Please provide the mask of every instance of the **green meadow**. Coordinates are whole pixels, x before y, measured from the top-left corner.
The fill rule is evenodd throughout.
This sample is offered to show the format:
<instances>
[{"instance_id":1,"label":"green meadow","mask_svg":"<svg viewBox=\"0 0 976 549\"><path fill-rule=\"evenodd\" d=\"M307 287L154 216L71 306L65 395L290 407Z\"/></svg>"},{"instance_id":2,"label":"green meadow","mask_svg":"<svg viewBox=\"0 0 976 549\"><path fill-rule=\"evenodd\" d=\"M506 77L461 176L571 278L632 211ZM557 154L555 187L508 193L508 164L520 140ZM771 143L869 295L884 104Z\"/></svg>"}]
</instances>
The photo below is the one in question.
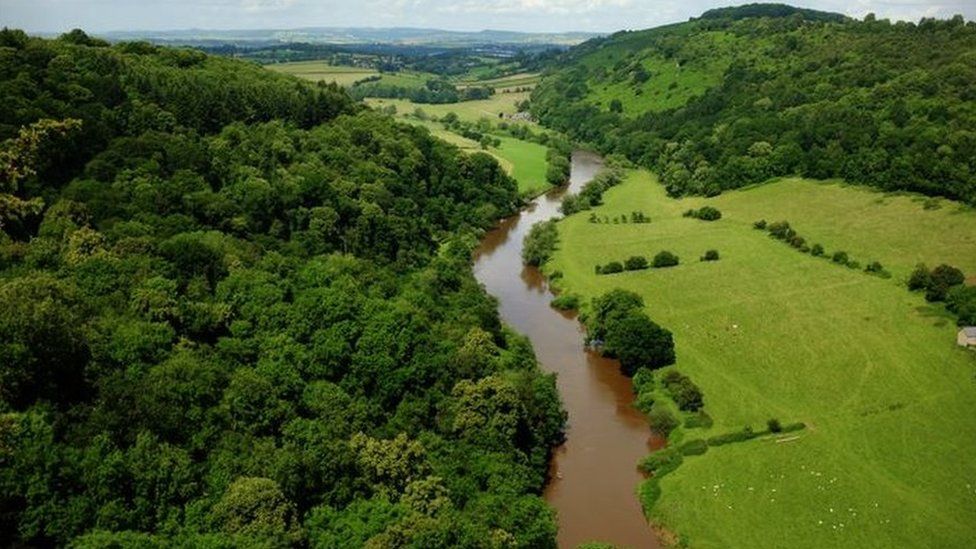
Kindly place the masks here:
<instances>
[{"instance_id":1,"label":"green meadow","mask_svg":"<svg viewBox=\"0 0 976 549\"><path fill-rule=\"evenodd\" d=\"M379 74L376 70L366 68L330 65L322 61L302 61L267 65L268 69L278 72L293 75L307 80L316 81L333 82L341 86L350 86L357 81Z\"/></svg>"},{"instance_id":2,"label":"green meadow","mask_svg":"<svg viewBox=\"0 0 976 549\"><path fill-rule=\"evenodd\" d=\"M529 98L530 92L518 92L516 93L497 93L488 99L468 101L448 104L417 104L408 100L396 99L366 98L366 103L377 108L392 105L396 107L399 114L407 114L412 113L418 108L422 110L428 115L439 118L451 112L456 113L461 120L476 122L482 118L487 118L493 121L497 121L500 113L510 115L517 112L516 103Z\"/></svg>"},{"instance_id":3,"label":"green meadow","mask_svg":"<svg viewBox=\"0 0 976 549\"><path fill-rule=\"evenodd\" d=\"M766 437L709 449L703 456L686 457L681 467L661 480L662 496L647 513L693 547L973 547L976 540L976 355L955 346L956 326L949 315L904 288L904 279L915 262L952 264L976 274L976 211L951 202L888 194L840 184L786 179L710 198L670 199L652 174L640 170L604 195L604 205L560 221L560 248L545 269L564 273L559 285L588 299L616 287L640 293L651 317L674 333L678 367L702 389L713 427L677 430L671 443L735 431L747 425L761 431L769 418L804 422L808 428L786 437ZM756 219L788 220L809 243L821 243L829 252L844 250L863 265L876 259L892 272L892 278L881 278L802 253L751 227ZM651 256L668 249L682 258L678 267L596 276L593 266L633 255ZM651 217L650 224L590 223L590 214L610 219L638 210ZM681 216L683 211L707 204L719 208L724 217L711 223ZM721 252L718 262L698 261L708 248Z\"/></svg>"}]
</instances>

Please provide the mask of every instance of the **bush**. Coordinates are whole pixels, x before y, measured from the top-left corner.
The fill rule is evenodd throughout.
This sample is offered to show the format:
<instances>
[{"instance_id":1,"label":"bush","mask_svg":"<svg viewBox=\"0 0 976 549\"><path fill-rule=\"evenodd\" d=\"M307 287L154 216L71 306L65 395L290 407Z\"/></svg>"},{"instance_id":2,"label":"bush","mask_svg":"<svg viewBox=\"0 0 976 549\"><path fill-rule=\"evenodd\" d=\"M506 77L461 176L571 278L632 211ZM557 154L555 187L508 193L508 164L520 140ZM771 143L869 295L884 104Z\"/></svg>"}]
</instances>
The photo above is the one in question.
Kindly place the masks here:
<instances>
[{"instance_id":1,"label":"bush","mask_svg":"<svg viewBox=\"0 0 976 549\"><path fill-rule=\"evenodd\" d=\"M833 254L831 259L835 263L845 265L849 263L849 257L847 253L843 251L838 251Z\"/></svg>"},{"instance_id":2,"label":"bush","mask_svg":"<svg viewBox=\"0 0 976 549\"><path fill-rule=\"evenodd\" d=\"M702 255L701 261L715 261L719 260L719 252L713 249L711 250L707 250L703 256Z\"/></svg>"},{"instance_id":3,"label":"bush","mask_svg":"<svg viewBox=\"0 0 976 549\"><path fill-rule=\"evenodd\" d=\"M598 267L597 274L613 274L623 272L624 269L623 264L618 261L612 261L601 267Z\"/></svg>"},{"instance_id":4,"label":"bush","mask_svg":"<svg viewBox=\"0 0 976 549\"><path fill-rule=\"evenodd\" d=\"M578 296L574 294L563 294L558 296L551 301L551 306L559 310L573 310L578 309L580 300Z\"/></svg>"},{"instance_id":5,"label":"bush","mask_svg":"<svg viewBox=\"0 0 976 549\"><path fill-rule=\"evenodd\" d=\"M642 270L648 268L648 262L646 258L642 256L632 256L624 261L624 267L627 271Z\"/></svg>"},{"instance_id":6,"label":"bush","mask_svg":"<svg viewBox=\"0 0 976 549\"><path fill-rule=\"evenodd\" d=\"M810 250L810 254L816 257L820 257L824 255L825 251L822 245L817 243L812 246Z\"/></svg>"},{"instance_id":7,"label":"bush","mask_svg":"<svg viewBox=\"0 0 976 549\"><path fill-rule=\"evenodd\" d=\"M708 443L702 439L695 439L684 442L679 448L680 453L685 456L697 455L701 455L707 452L708 448Z\"/></svg>"},{"instance_id":8,"label":"bush","mask_svg":"<svg viewBox=\"0 0 976 549\"><path fill-rule=\"evenodd\" d=\"M673 413L665 407L658 405L654 405L648 415L648 419L652 429L663 436L668 436L679 424L677 419Z\"/></svg>"},{"instance_id":9,"label":"bush","mask_svg":"<svg viewBox=\"0 0 976 549\"><path fill-rule=\"evenodd\" d=\"M698 428L709 429L713 424L713 420L703 409L699 409L697 412L687 417L684 423L684 427L689 429Z\"/></svg>"},{"instance_id":10,"label":"bush","mask_svg":"<svg viewBox=\"0 0 976 549\"><path fill-rule=\"evenodd\" d=\"M778 433L782 431L782 426L779 420L775 418L767 420L767 425L769 432L774 433Z\"/></svg>"},{"instance_id":11,"label":"bush","mask_svg":"<svg viewBox=\"0 0 976 549\"><path fill-rule=\"evenodd\" d=\"M797 233L791 228L789 223L785 221L780 221L770 224L768 227L769 232L772 237L782 240L787 240Z\"/></svg>"},{"instance_id":12,"label":"bush","mask_svg":"<svg viewBox=\"0 0 976 549\"><path fill-rule=\"evenodd\" d=\"M761 219L753 223L753 227L758 230L765 230L767 227L767 223L765 219Z\"/></svg>"},{"instance_id":13,"label":"bush","mask_svg":"<svg viewBox=\"0 0 976 549\"><path fill-rule=\"evenodd\" d=\"M745 441L758 437L761 433L754 432L751 427L746 426L743 430L710 437L707 441L710 446L719 446L731 443Z\"/></svg>"},{"instance_id":14,"label":"bush","mask_svg":"<svg viewBox=\"0 0 976 549\"><path fill-rule=\"evenodd\" d=\"M931 301L944 301L947 297L949 292L952 287L960 285L964 283L965 277L962 271L957 268L945 264L941 264L931 271L929 284L926 289L926 300Z\"/></svg>"},{"instance_id":15,"label":"bush","mask_svg":"<svg viewBox=\"0 0 976 549\"><path fill-rule=\"evenodd\" d=\"M882 264L877 261L873 261L866 266L864 270L868 273L887 278L891 276L889 272L885 270Z\"/></svg>"},{"instance_id":16,"label":"bush","mask_svg":"<svg viewBox=\"0 0 976 549\"><path fill-rule=\"evenodd\" d=\"M652 266L655 268L663 268L679 265L679 257L668 251L661 251L653 257Z\"/></svg>"},{"instance_id":17,"label":"bush","mask_svg":"<svg viewBox=\"0 0 976 549\"><path fill-rule=\"evenodd\" d=\"M922 290L928 288L931 284L931 274L926 265L921 263L916 265L915 269L910 276L907 283L909 290L914 291Z\"/></svg>"},{"instance_id":18,"label":"bush","mask_svg":"<svg viewBox=\"0 0 976 549\"><path fill-rule=\"evenodd\" d=\"M683 217L691 217L705 221L712 221L721 219L722 215L718 209L710 206L704 206L698 210L690 209L684 212Z\"/></svg>"},{"instance_id":19,"label":"bush","mask_svg":"<svg viewBox=\"0 0 976 549\"><path fill-rule=\"evenodd\" d=\"M788 241L789 245L795 248L799 249L804 247L806 242L804 238L796 234L792 235Z\"/></svg>"},{"instance_id":20,"label":"bush","mask_svg":"<svg viewBox=\"0 0 976 549\"><path fill-rule=\"evenodd\" d=\"M957 323L960 325L976 325L976 286L965 286L959 285L950 289L946 298L946 306L948 310L958 316Z\"/></svg>"},{"instance_id":21,"label":"bush","mask_svg":"<svg viewBox=\"0 0 976 549\"><path fill-rule=\"evenodd\" d=\"M697 411L703 407L703 395L700 389L692 382L690 378L675 370L670 370L662 378L665 388L678 406L681 411Z\"/></svg>"}]
</instances>

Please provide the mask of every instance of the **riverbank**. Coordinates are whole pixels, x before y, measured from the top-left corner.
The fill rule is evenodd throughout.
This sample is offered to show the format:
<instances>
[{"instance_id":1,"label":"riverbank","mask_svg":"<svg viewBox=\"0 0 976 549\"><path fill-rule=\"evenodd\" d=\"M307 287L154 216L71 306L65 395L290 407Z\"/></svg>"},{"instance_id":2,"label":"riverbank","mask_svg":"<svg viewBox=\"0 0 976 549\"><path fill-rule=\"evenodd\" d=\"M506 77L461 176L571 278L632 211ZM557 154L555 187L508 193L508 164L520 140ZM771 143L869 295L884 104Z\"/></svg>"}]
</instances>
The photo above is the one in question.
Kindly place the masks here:
<instances>
[{"instance_id":1,"label":"riverbank","mask_svg":"<svg viewBox=\"0 0 976 549\"><path fill-rule=\"evenodd\" d=\"M680 428L671 436L675 445L744 429L765 430L768 419L806 423L809 428L787 437L764 437L708 449L704 455L686 456L679 469L661 479L661 496L649 515L695 547L817 547L970 546L976 539L976 466L961 457L976 452L976 396L971 355L955 349L952 322L917 295L907 292L899 275L888 280L801 253L751 227L758 218L792 221L804 235L816 235L829 250L847 249L864 262L878 260L900 275L916 261L969 265L976 257L957 246L960 223L976 232L976 215L945 202L939 210L926 209L923 203L857 188L800 181L781 181L712 198L670 199L649 172L631 172L626 181L604 194L604 205L558 222L560 245L545 271L560 271L559 288L577 294L585 301L618 286L643 296L649 316L675 334L678 369L704 390L705 410L715 423L711 427ZM594 266L636 255L652 256L665 249L681 257L679 266L596 276ZM682 216L684 211L705 205L721 209L722 219L711 223ZM636 211L649 215L650 223L594 223L589 216L614 220ZM721 253L718 262L698 260L710 248Z\"/></svg>"},{"instance_id":2,"label":"riverbank","mask_svg":"<svg viewBox=\"0 0 976 549\"><path fill-rule=\"evenodd\" d=\"M647 523L635 493L643 477L635 468L639 460L664 442L652 435L644 416L632 406L634 397L629 379L621 375L615 362L603 358L583 347L583 331L573 314L558 311L549 306L553 295L539 269L522 266L521 252L523 238L533 224L558 216L562 197L568 192L576 192L602 168L601 160L591 153L577 152L573 156L570 184L551 191L532 201L520 214L503 220L497 228L487 234L475 254L474 275L498 301L501 320L529 338L542 368L557 375L557 386L568 414L567 441L554 450L551 466L551 480L545 491L546 500L557 510L559 525L558 541L561 547L572 547L588 541L604 541L625 547L652 548L660 545L653 530Z\"/></svg>"}]
</instances>

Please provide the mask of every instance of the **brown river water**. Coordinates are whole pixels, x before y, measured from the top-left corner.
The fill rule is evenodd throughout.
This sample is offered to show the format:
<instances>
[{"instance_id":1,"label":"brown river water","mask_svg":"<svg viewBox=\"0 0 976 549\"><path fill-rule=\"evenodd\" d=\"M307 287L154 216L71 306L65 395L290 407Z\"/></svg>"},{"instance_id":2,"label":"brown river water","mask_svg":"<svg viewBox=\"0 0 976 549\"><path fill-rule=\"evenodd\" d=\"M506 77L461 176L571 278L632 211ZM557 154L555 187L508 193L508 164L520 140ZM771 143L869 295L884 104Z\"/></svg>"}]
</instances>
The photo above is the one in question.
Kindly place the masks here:
<instances>
[{"instance_id":1,"label":"brown river water","mask_svg":"<svg viewBox=\"0 0 976 549\"><path fill-rule=\"evenodd\" d=\"M475 253L474 273L476 277L498 301L502 320L530 339L542 368L557 374L557 386L568 414L567 441L554 450L545 498L558 512L559 547L569 548L588 541L610 542L620 547L655 548L661 545L642 514L636 491L642 477L635 465L652 449L663 445L663 441L652 434L644 416L632 407L633 397L630 380L621 374L616 361L603 358L583 346L584 331L573 314L560 312L548 305L553 297L544 278L537 268L522 266L521 255L523 238L533 224L559 216L559 205L565 193L576 192L602 168L600 156L578 150L573 156L570 183L532 201L521 213L506 219L486 235Z\"/></svg>"}]
</instances>

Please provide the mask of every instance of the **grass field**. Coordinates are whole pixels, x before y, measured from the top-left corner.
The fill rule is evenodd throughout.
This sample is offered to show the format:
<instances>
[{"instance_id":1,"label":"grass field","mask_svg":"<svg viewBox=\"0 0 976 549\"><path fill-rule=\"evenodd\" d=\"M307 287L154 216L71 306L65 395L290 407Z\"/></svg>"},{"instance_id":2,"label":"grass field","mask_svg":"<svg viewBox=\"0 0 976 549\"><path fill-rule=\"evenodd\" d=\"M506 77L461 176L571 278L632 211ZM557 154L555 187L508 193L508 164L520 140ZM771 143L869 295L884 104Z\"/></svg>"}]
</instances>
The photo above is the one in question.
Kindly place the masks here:
<instances>
[{"instance_id":1,"label":"grass field","mask_svg":"<svg viewBox=\"0 0 976 549\"><path fill-rule=\"evenodd\" d=\"M462 81L458 83L458 87L473 86L487 86L492 87L499 91L512 88L527 87L531 87L538 83L541 78L540 73L519 73L496 78L467 81Z\"/></svg>"},{"instance_id":2,"label":"grass field","mask_svg":"<svg viewBox=\"0 0 976 549\"><path fill-rule=\"evenodd\" d=\"M322 61L302 61L267 65L268 69L278 72L289 74L313 81L334 82L342 86L350 86L357 81L380 73L372 69L354 67L329 65Z\"/></svg>"},{"instance_id":3,"label":"grass field","mask_svg":"<svg viewBox=\"0 0 976 549\"><path fill-rule=\"evenodd\" d=\"M429 115L439 118L451 112L456 113L460 119L475 122L482 118L488 118L497 122L499 113L512 114L518 111L515 106L516 103L528 98L530 92L521 92L519 93L498 93L487 99L448 104L416 104L408 100L369 98L365 100L369 105L379 108L385 106L392 105L396 107L399 114L413 113L418 107Z\"/></svg>"},{"instance_id":4,"label":"grass field","mask_svg":"<svg viewBox=\"0 0 976 549\"><path fill-rule=\"evenodd\" d=\"M664 493L650 514L695 547L976 547L976 361L974 354L955 347L955 326L942 310L903 288L903 277L916 261L947 262L976 273L976 212L944 201L938 209L925 209L924 201L833 184L785 180L712 198L669 199L651 174L635 171L624 184L607 192L597 215L614 216L641 209L653 219L649 224L592 224L586 211L560 222L561 247L546 269L563 271L562 287L588 298L618 286L642 294L651 317L674 332L679 368L704 390L706 410L716 421L711 430L684 430L677 437L694 438L737 430L748 424L759 430L768 418L805 422L809 427L788 443L759 439L710 449L705 455L687 458L680 468L660 481ZM896 275L886 280L803 254L751 227L757 218L789 220L810 242L821 242L828 250L845 249L860 261L880 260ZM664 248L680 255L678 268L594 276L593 265L638 254L651 256ZM705 204L719 207L724 218L710 223L680 216L684 210ZM712 247L720 251L722 260L702 264L697 257Z\"/></svg>"}]
</instances>

